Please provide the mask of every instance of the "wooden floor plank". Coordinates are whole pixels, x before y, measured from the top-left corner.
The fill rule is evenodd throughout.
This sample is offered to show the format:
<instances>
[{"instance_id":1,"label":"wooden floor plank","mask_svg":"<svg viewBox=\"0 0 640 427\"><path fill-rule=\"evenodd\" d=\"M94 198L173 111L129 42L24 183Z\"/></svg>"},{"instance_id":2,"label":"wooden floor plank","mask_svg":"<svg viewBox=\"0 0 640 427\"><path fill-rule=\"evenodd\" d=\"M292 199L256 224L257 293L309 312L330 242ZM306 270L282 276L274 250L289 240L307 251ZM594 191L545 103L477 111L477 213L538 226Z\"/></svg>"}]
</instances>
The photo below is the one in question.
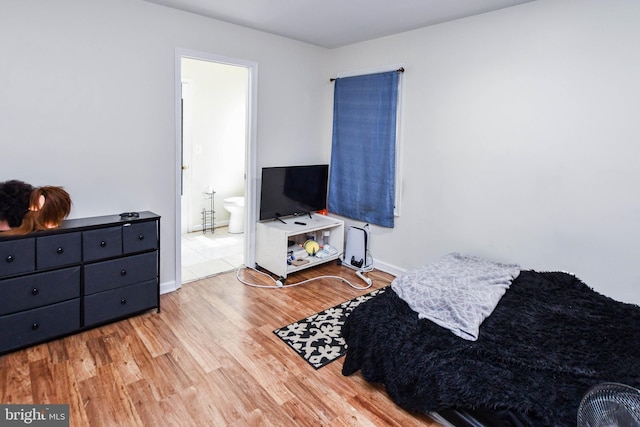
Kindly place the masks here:
<instances>
[{"instance_id":1,"label":"wooden floor plank","mask_svg":"<svg viewBox=\"0 0 640 427\"><path fill-rule=\"evenodd\" d=\"M29 404L33 402L31 382L29 372L29 364L27 351L20 351L0 358L0 403L10 403L19 402Z\"/></svg>"},{"instance_id":2,"label":"wooden floor plank","mask_svg":"<svg viewBox=\"0 0 640 427\"><path fill-rule=\"evenodd\" d=\"M126 426L135 426L142 425L142 422L126 387L117 374L116 368L112 365L104 365L97 368L97 375L86 380L80 383L80 392L84 399L84 409L87 415L90 425L103 426L119 425Z\"/></svg>"},{"instance_id":3,"label":"wooden floor plank","mask_svg":"<svg viewBox=\"0 0 640 427\"><path fill-rule=\"evenodd\" d=\"M358 373L346 378L341 373L343 360L339 359L318 370L313 368L275 335L273 330L389 284L394 276L376 271L368 273L373 280L371 289L361 289L366 284L350 269L329 263L288 276L284 288L268 289L244 285L236 279L236 271L183 285L181 289L161 297L161 312L151 311L136 317L100 327L37 346L0 356L0 403L69 403L71 426L78 426L255 426L440 426L427 416L407 413L394 404L381 386L367 383ZM238 275L253 284L266 285L274 283L250 270L243 270ZM302 281L322 277L299 286L289 286ZM352 286L332 276L340 276L351 282Z\"/></svg>"}]
</instances>

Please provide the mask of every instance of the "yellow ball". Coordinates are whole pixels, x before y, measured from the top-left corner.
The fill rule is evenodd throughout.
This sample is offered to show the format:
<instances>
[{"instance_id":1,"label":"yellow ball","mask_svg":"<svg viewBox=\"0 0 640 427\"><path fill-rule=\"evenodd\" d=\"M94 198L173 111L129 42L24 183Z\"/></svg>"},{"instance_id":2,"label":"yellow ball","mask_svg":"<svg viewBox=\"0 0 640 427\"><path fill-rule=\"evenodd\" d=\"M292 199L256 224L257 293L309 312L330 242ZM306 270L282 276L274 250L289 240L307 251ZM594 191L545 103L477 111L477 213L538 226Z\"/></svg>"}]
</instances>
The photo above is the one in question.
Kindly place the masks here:
<instances>
[{"instance_id":1,"label":"yellow ball","mask_svg":"<svg viewBox=\"0 0 640 427\"><path fill-rule=\"evenodd\" d=\"M320 248L318 243L314 240L307 240L303 245L304 248L309 255L314 255L318 252Z\"/></svg>"}]
</instances>

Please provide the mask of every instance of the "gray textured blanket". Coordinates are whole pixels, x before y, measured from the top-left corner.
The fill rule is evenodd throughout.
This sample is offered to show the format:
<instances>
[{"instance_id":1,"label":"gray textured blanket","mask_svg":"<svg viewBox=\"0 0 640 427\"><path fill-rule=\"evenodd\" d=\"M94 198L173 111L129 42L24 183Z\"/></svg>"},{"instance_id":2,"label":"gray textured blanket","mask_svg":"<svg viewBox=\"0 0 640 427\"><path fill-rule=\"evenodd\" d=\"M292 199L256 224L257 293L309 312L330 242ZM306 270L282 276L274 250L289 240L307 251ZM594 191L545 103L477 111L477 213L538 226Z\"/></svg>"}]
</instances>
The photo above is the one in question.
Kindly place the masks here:
<instances>
[{"instance_id":1,"label":"gray textured blanket","mask_svg":"<svg viewBox=\"0 0 640 427\"><path fill-rule=\"evenodd\" d=\"M520 272L520 266L516 264L504 264L491 261L478 257L462 255L458 253L450 253L432 264L411 270L395 279L391 285L396 294L418 313L418 317L430 320L454 333L462 338L473 341L477 340L480 326L484 319L491 314L503 295Z\"/></svg>"}]
</instances>

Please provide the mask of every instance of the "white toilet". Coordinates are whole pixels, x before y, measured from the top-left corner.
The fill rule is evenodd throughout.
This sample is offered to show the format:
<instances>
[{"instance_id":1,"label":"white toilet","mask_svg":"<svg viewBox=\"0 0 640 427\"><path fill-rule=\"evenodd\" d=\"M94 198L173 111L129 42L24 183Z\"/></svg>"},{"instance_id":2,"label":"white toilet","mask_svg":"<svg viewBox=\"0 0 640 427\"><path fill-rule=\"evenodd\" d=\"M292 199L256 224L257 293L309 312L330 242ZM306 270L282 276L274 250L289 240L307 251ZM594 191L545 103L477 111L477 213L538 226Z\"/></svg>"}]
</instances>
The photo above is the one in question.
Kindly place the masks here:
<instances>
[{"instance_id":1,"label":"white toilet","mask_svg":"<svg viewBox=\"0 0 640 427\"><path fill-rule=\"evenodd\" d=\"M243 233L244 229L244 197L230 197L224 199L224 208L230 213L230 217L228 227L228 233Z\"/></svg>"}]
</instances>

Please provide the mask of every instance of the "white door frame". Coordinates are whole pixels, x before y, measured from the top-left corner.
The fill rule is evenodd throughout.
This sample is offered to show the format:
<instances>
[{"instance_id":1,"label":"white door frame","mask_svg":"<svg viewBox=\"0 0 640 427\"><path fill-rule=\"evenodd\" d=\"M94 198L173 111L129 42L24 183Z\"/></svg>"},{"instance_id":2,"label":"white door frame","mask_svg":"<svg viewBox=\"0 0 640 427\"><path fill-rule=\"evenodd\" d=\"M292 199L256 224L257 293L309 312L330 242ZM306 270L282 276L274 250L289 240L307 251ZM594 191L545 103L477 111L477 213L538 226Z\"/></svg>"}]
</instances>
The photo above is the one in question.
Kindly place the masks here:
<instances>
[{"instance_id":1,"label":"white door frame","mask_svg":"<svg viewBox=\"0 0 640 427\"><path fill-rule=\"evenodd\" d=\"M185 190L185 188L190 188L190 178L192 162L191 154L192 138L191 127L192 111L192 92L193 82L189 79L181 79L181 96L182 104L181 123L182 127L181 132L181 181L181 187L178 191L182 194L180 211L182 215L181 222L181 234L187 233L192 231L191 217L191 201L190 192Z\"/></svg>"},{"instance_id":2,"label":"white door frame","mask_svg":"<svg viewBox=\"0 0 640 427\"><path fill-rule=\"evenodd\" d=\"M245 215L244 234L245 238L244 251L244 264L248 266L255 266L255 226L257 219L258 195L257 190L256 163L257 103L258 65L256 62L185 49L177 48L175 56L175 94L176 148L175 182L176 194L176 222L175 226L176 234L176 257L175 276L176 289L180 287L182 282L181 269L181 198L180 190L182 161L181 163L181 91L182 87L181 70L181 58L188 58L244 67L248 68L248 87L246 147L245 154Z\"/></svg>"}]
</instances>

